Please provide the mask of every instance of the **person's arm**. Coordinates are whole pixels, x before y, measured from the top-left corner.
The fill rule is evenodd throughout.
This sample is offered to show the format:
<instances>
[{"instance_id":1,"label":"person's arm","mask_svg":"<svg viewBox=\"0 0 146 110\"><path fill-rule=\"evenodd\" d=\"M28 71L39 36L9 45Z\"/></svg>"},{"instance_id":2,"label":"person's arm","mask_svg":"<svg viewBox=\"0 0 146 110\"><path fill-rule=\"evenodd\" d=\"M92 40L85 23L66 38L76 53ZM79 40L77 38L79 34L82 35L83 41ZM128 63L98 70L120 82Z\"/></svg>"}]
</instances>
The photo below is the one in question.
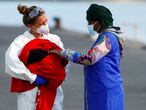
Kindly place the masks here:
<instances>
[{"instance_id":1,"label":"person's arm","mask_svg":"<svg viewBox=\"0 0 146 110\"><path fill-rule=\"evenodd\" d=\"M72 62L81 64L86 65L92 65L98 61L110 52L111 48L111 45L108 39L107 37L106 39L105 35L102 40L99 40L101 41L97 43L93 48L89 50L87 54L83 54L79 52L70 50L63 50L59 52L58 50L58 52L55 50L51 50L51 52L60 54L60 55L64 57L70 61L72 61Z\"/></svg>"},{"instance_id":2,"label":"person's arm","mask_svg":"<svg viewBox=\"0 0 146 110\"><path fill-rule=\"evenodd\" d=\"M19 40L20 41L14 41L10 46L6 52L5 57L5 72L14 77L20 79L30 81L32 84L36 79L37 75L31 73L20 60L18 57L19 55L19 53L23 47L22 45L24 44Z\"/></svg>"}]
</instances>

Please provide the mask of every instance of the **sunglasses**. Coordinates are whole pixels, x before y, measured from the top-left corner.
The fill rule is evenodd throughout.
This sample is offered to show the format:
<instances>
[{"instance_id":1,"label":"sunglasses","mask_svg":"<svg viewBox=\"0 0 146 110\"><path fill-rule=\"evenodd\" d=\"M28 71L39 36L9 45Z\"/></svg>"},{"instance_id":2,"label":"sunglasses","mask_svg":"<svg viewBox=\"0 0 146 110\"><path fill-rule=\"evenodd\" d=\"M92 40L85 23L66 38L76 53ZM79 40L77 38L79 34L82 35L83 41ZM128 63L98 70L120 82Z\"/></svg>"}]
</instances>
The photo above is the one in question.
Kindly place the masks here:
<instances>
[{"instance_id":1,"label":"sunglasses","mask_svg":"<svg viewBox=\"0 0 146 110\"><path fill-rule=\"evenodd\" d=\"M32 19L39 15L41 13L39 12L44 12L44 10L42 8L38 7L34 8L29 14L29 18Z\"/></svg>"}]
</instances>

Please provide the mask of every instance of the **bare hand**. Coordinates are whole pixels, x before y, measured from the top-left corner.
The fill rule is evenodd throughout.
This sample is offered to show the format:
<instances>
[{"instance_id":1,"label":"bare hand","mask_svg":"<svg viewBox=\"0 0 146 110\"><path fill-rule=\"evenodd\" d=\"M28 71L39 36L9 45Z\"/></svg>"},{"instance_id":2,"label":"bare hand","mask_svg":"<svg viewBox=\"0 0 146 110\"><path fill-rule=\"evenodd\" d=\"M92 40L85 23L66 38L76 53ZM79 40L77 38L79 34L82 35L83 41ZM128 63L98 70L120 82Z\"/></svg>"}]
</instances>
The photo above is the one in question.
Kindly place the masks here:
<instances>
[{"instance_id":1,"label":"bare hand","mask_svg":"<svg viewBox=\"0 0 146 110\"><path fill-rule=\"evenodd\" d=\"M51 49L53 50L49 50L48 53L54 53L59 55L61 51L62 50L55 49Z\"/></svg>"}]
</instances>

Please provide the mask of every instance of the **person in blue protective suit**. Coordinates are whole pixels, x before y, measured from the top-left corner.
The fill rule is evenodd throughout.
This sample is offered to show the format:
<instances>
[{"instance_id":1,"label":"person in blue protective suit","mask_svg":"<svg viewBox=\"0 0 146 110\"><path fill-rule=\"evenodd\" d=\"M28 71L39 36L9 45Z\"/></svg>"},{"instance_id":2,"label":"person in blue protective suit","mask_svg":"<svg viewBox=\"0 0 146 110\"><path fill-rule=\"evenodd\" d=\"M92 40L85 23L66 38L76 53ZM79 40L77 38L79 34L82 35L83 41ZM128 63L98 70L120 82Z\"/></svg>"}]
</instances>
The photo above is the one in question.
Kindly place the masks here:
<instances>
[{"instance_id":1,"label":"person in blue protective suit","mask_svg":"<svg viewBox=\"0 0 146 110\"><path fill-rule=\"evenodd\" d=\"M70 61L80 64L84 65L84 82L85 80L84 100L85 110L124 110L124 98L123 81L121 77L120 66L120 61L123 54L123 46L120 41L120 38L118 37L120 33L120 27L117 27L113 26L113 19L112 14L109 9L101 5L95 4L91 4L87 11L87 15L86 18L88 22L88 27L90 34L94 36L98 34L97 40L95 42L91 48L87 53L88 54L84 54L80 52L69 50L70 49L60 51L58 50L51 50L50 53L54 53L63 56Z\"/></svg>"}]
</instances>

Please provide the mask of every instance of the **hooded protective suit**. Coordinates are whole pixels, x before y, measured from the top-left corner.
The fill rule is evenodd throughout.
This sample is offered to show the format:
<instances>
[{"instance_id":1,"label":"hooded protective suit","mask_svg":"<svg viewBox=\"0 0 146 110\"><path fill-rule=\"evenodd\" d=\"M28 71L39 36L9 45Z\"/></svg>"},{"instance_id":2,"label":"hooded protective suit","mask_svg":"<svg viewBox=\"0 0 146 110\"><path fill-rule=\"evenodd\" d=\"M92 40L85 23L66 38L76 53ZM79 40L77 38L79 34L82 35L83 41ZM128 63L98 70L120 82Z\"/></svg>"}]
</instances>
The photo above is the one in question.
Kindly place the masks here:
<instances>
[{"instance_id":1,"label":"hooded protective suit","mask_svg":"<svg viewBox=\"0 0 146 110\"><path fill-rule=\"evenodd\" d=\"M27 31L23 34L22 34L15 39L11 44L7 50L5 56L5 72L14 77L20 79L24 80L29 81L32 83L36 78L37 75L31 73L26 67L20 60L18 57L22 49L27 43L36 38L28 31ZM36 96L38 89L37 87L33 89L25 92L21 92L17 93L17 110L34 110L35 108L35 104ZM53 110L62 110L63 108L63 104L62 106L63 100L63 94L61 86L59 86L57 90L56 98L54 103ZM60 39L57 35L49 34L47 35L43 35L43 37L41 38L49 40L57 45L61 48L63 49L63 45Z\"/></svg>"}]
</instances>

